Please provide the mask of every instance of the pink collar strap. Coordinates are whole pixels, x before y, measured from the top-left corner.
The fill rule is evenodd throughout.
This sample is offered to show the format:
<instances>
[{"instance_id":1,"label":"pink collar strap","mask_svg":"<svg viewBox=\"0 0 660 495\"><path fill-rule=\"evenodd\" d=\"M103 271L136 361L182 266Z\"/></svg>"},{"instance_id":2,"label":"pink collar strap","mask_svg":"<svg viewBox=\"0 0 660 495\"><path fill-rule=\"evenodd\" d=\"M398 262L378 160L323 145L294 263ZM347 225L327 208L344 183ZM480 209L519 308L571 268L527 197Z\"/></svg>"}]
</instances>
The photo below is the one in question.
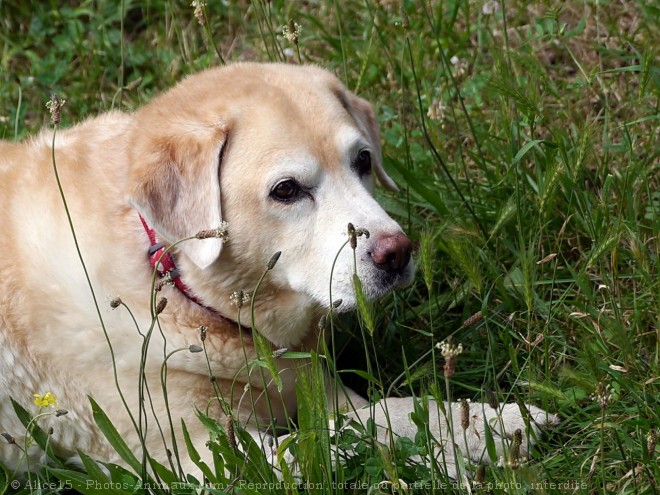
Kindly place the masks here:
<instances>
[{"instance_id":1,"label":"pink collar strap","mask_svg":"<svg viewBox=\"0 0 660 495\"><path fill-rule=\"evenodd\" d=\"M183 281L180 273L176 266L173 255L167 249L167 245L158 241L156 231L150 227L142 215L138 214L145 231L150 241L150 246L148 253L151 268L156 271L161 278L169 278L177 289L191 301L213 313L219 315L217 311L205 305L194 295L192 291Z\"/></svg>"},{"instance_id":2,"label":"pink collar strap","mask_svg":"<svg viewBox=\"0 0 660 495\"><path fill-rule=\"evenodd\" d=\"M244 333L245 336L251 338L251 329L238 324L238 323L224 316L215 309L204 304L196 297L192 291L183 281L180 273L176 266L174 259L171 253L167 251L168 245L158 241L156 231L150 227L142 215L138 214L145 231L147 233L150 243L148 254L151 269L156 271L162 279L168 278L183 295L192 302L205 309L215 317L229 323L238 330Z\"/></svg>"}]
</instances>

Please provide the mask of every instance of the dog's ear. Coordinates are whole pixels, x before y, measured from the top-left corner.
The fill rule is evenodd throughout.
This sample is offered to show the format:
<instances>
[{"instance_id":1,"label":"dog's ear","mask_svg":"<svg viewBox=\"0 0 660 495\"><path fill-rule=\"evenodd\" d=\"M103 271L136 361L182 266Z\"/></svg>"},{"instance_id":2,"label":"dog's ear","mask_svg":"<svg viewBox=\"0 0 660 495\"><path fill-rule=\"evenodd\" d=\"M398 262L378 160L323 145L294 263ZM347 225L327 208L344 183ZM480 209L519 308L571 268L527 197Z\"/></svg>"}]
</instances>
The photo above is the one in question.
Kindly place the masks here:
<instances>
[{"instance_id":1,"label":"dog's ear","mask_svg":"<svg viewBox=\"0 0 660 495\"><path fill-rule=\"evenodd\" d=\"M184 238L193 236L200 231L218 228L221 224L220 181L219 172L221 157L227 144L228 126L223 122L211 125L198 123L169 121L167 126L157 124L151 129L143 128L144 132L137 132L130 149L131 159L131 170L129 176L129 201L161 237L172 243ZM205 269L219 257L223 242L220 238L214 237L201 240L193 239L182 242L177 247L200 268Z\"/></svg>"},{"instance_id":2,"label":"dog's ear","mask_svg":"<svg viewBox=\"0 0 660 495\"><path fill-rule=\"evenodd\" d=\"M367 101L345 90L341 98L347 103L345 106L348 111L371 140L375 148L372 164L373 169L381 184L385 187L398 193L399 189L395 183L384 170L382 162L382 156L379 125L372 105Z\"/></svg>"}]
</instances>

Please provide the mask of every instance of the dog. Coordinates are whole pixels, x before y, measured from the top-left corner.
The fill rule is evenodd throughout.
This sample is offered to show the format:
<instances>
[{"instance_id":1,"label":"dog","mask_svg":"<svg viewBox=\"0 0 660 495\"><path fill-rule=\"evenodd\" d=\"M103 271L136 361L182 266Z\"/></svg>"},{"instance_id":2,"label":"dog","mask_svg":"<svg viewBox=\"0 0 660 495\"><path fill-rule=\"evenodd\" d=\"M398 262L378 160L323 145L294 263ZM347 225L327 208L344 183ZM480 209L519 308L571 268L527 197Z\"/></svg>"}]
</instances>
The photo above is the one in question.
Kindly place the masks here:
<instances>
[{"instance_id":1,"label":"dog","mask_svg":"<svg viewBox=\"0 0 660 495\"><path fill-rule=\"evenodd\" d=\"M208 433L195 415L198 409L220 418L229 413L263 443L263 428L296 415L296 368L304 368L304 360L276 360L279 383L247 370L257 355L253 326L274 353L318 349L319 319L332 307L339 312L356 309L355 273L359 277L365 297L372 300L411 282L414 271L411 240L372 197L375 179L388 189L397 188L383 168L377 119L371 104L348 91L332 74L315 66L239 63L194 74L133 113L111 111L65 130L49 130L19 143L0 143L0 248L5 260L0 279L0 431L13 441L0 443L0 461L14 471L38 468L49 461L35 442L25 443L26 431L9 398L33 414L56 403L67 415L48 415L38 420L42 429L51 431L49 443L58 456L75 461L78 449L103 462L123 462L95 424L88 396L101 406L131 450L165 461L172 437L182 445L181 419L185 422L192 442L204 456ZM525 453L541 429L557 419L532 405L525 411L511 404L495 409L472 404L473 428L446 443L474 460L484 460L486 424L504 440L519 429L533 431L523 443ZM385 399L368 410L365 400L348 389L328 405L348 409L357 420L374 413L382 442L388 434L414 437L416 429L410 419L413 399ZM431 414L430 433L451 439L451 430L443 414ZM446 448L448 475L455 476L453 449ZM184 472L197 470L189 459L181 458ZM461 416L457 404L447 404L456 420ZM167 396L160 383L166 361ZM130 417L142 425L142 440ZM165 420L168 408L173 422ZM158 419L164 435L154 425Z\"/></svg>"}]
</instances>

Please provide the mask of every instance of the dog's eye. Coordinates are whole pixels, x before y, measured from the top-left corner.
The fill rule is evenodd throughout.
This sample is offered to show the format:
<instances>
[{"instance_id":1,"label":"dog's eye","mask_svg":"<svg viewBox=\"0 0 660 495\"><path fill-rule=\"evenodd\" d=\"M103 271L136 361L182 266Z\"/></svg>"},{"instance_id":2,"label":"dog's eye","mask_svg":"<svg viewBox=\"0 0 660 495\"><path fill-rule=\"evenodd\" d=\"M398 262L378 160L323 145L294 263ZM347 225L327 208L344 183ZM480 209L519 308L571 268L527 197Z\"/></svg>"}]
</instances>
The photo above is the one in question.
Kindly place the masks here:
<instances>
[{"instance_id":1,"label":"dog's eye","mask_svg":"<svg viewBox=\"0 0 660 495\"><path fill-rule=\"evenodd\" d=\"M371 174L372 163L371 165L371 155L369 151L363 148L358 154L353 165L356 170L361 177Z\"/></svg>"},{"instance_id":2,"label":"dog's eye","mask_svg":"<svg viewBox=\"0 0 660 495\"><path fill-rule=\"evenodd\" d=\"M291 179L287 179L280 182L274 186L269 195L276 200L283 202L290 202L296 199L300 195L301 191L301 187L295 180Z\"/></svg>"}]
</instances>

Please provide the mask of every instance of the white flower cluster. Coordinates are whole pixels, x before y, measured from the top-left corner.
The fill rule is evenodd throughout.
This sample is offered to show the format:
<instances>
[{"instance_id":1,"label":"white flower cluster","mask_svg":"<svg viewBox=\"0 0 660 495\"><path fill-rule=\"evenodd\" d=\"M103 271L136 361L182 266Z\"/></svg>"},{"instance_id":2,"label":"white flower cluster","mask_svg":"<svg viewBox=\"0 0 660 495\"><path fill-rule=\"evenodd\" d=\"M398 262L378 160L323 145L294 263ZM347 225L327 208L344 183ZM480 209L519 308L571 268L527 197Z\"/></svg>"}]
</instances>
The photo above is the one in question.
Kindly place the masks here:
<instances>
[{"instance_id":1,"label":"white flower cluster","mask_svg":"<svg viewBox=\"0 0 660 495\"><path fill-rule=\"evenodd\" d=\"M443 341L435 345L440 350L443 357L446 358L455 357L459 355L463 352L463 347L460 343L456 345L450 342Z\"/></svg>"},{"instance_id":2,"label":"white flower cluster","mask_svg":"<svg viewBox=\"0 0 660 495\"><path fill-rule=\"evenodd\" d=\"M241 290L232 292L230 296L230 300L231 304L239 308L240 308L244 305L249 303L251 299L251 293Z\"/></svg>"}]
</instances>

